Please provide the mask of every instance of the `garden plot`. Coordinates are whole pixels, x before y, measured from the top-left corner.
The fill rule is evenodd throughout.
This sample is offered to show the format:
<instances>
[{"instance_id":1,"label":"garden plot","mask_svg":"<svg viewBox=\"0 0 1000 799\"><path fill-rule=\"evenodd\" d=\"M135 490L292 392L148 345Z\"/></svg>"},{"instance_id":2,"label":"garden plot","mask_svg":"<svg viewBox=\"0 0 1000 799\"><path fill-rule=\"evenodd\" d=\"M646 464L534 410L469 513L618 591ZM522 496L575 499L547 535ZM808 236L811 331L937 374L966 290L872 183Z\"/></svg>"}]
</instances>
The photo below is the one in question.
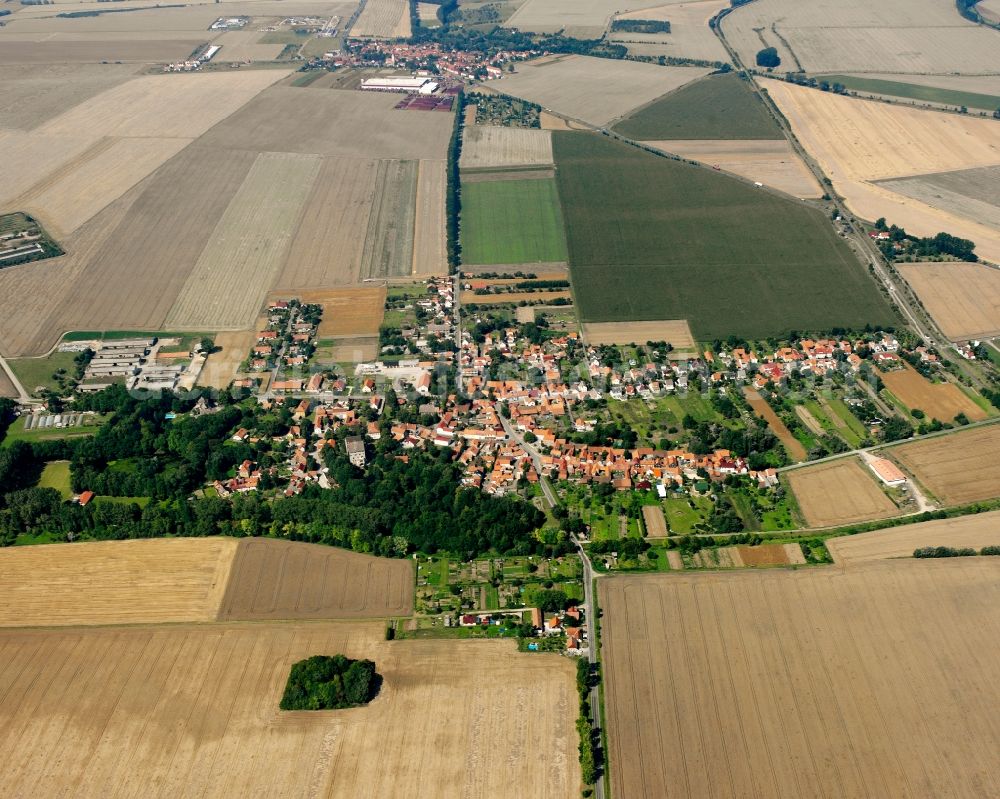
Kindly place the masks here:
<instances>
[{"instance_id":1,"label":"garden plot","mask_svg":"<svg viewBox=\"0 0 1000 799\"><path fill-rule=\"evenodd\" d=\"M447 274L449 269L447 255L445 201L447 185L446 162L425 160L419 163L414 235L413 240L413 257L412 274L416 276Z\"/></svg>"},{"instance_id":2,"label":"garden plot","mask_svg":"<svg viewBox=\"0 0 1000 799\"><path fill-rule=\"evenodd\" d=\"M971 421L979 421L987 418L986 412L966 395L958 386L951 382L933 383L925 378L907 363L904 369L889 371L879 375L888 390L909 409L918 409L924 412L928 418L937 419L944 423L952 423L956 416L961 414Z\"/></svg>"},{"instance_id":3,"label":"garden plot","mask_svg":"<svg viewBox=\"0 0 1000 799\"><path fill-rule=\"evenodd\" d=\"M380 161L376 172L374 198L360 263L359 275L362 280L410 275L412 271L418 164L413 161Z\"/></svg>"},{"instance_id":4,"label":"garden plot","mask_svg":"<svg viewBox=\"0 0 1000 799\"><path fill-rule=\"evenodd\" d=\"M504 92L536 103L545 108L601 128L642 105L708 73L707 69L691 67L662 67L645 63L571 55L538 62L519 63L517 73L504 78Z\"/></svg>"}]
</instances>

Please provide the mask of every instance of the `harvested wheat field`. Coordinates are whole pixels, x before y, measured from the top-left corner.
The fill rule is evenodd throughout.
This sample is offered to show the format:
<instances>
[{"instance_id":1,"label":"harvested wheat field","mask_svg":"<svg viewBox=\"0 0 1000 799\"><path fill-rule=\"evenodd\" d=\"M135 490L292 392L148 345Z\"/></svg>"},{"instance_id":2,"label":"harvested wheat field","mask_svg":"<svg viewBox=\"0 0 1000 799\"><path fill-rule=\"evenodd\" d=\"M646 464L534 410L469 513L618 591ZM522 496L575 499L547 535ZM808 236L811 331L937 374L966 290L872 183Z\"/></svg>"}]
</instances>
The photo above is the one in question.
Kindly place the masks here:
<instances>
[{"instance_id":1,"label":"harvested wheat field","mask_svg":"<svg viewBox=\"0 0 1000 799\"><path fill-rule=\"evenodd\" d=\"M218 352L212 353L206 360L197 381L198 386L225 391L236 377L243 362L257 339L257 331L231 331L218 333L214 338L214 345L222 349Z\"/></svg>"},{"instance_id":2,"label":"harvested wheat field","mask_svg":"<svg viewBox=\"0 0 1000 799\"><path fill-rule=\"evenodd\" d=\"M447 184L446 161L419 161L417 185L411 273L415 276L443 275L449 272L447 256L445 199Z\"/></svg>"},{"instance_id":3,"label":"harvested wheat field","mask_svg":"<svg viewBox=\"0 0 1000 799\"><path fill-rule=\"evenodd\" d=\"M108 37L100 39L75 40L69 36L54 33L47 36L40 42L36 36L0 35L0 65L38 65L44 67L54 63L63 64L83 63L87 65L104 61L137 65L145 63L181 60L189 56L197 43L185 38L158 39L116 39Z\"/></svg>"},{"instance_id":4,"label":"harvested wheat field","mask_svg":"<svg viewBox=\"0 0 1000 799\"><path fill-rule=\"evenodd\" d=\"M0 610L0 627L91 625L97 624L208 621L216 619L238 545L235 539L217 538L143 540L63 544L0 549L0 582L4 587L5 602Z\"/></svg>"},{"instance_id":5,"label":"harvested wheat field","mask_svg":"<svg viewBox=\"0 0 1000 799\"><path fill-rule=\"evenodd\" d=\"M387 291L385 285L367 285L362 287L349 287L325 290L304 290L295 292L277 291L268 296L268 302L296 297L307 303L323 305L323 314L317 333L318 338L325 339L364 336L377 336L382 321Z\"/></svg>"},{"instance_id":6,"label":"harvested wheat field","mask_svg":"<svg viewBox=\"0 0 1000 799\"><path fill-rule=\"evenodd\" d=\"M242 184L226 208L167 317L166 326L172 329L246 329L252 325L283 262L303 209L321 167L321 159L315 156L286 153L263 153L258 156Z\"/></svg>"},{"instance_id":7,"label":"harvested wheat field","mask_svg":"<svg viewBox=\"0 0 1000 799\"><path fill-rule=\"evenodd\" d=\"M564 31L566 36L599 39L603 35L610 21L616 14L637 9L650 8L663 5L663 0L526 0L505 24L523 31L553 33Z\"/></svg>"},{"instance_id":8,"label":"harvested wheat field","mask_svg":"<svg viewBox=\"0 0 1000 799\"><path fill-rule=\"evenodd\" d=\"M407 276L412 274L418 173L418 163L414 161L384 161L379 162L376 170L374 196L371 213L368 220L358 273L361 280Z\"/></svg>"},{"instance_id":9,"label":"harvested wheat field","mask_svg":"<svg viewBox=\"0 0 1000 799\"><path fill-rule=\"evenodd\" d=\"M901 445L886 450L881 454L890 456L908 471L941 502L947 505L959 504L1000 497L1000 458L996 457L1000 449L1000 426L991 425Z\"/></svg>"},{"instance_id":10,"label":"harvested wheat field","mask_svg":"<svg viewBox=\"0 0 1000 799\"><path fill-rule=\"evenodd\" d=\"M612 121L657 98L707 74L710 70L693 67L663 67L651 64L624 60L612 60L568 54L554 60L530 61L518 64L518 72L503 79L503 93L529 100L562 115L599 127L608 126Z\"/></svg>"},{"instance_id":11,"label":"harvested wheat field","mask_svg":"<svg viewBox=\"0 0 1000 799\"><path fill-rule=\"evenodd\" d=\"M916 548L944 546L959 548L970 547L978 550L986 546L1000 546L1000 510L968 516L931 521L851 536L845 536L828 539L825 543L835 562L842 566L850 566L874 560L893 558L910 558Z\"/></svg>"},{"instance_id":12,"label":"harvested wheat field","mask_svg":"<svg viewBox=\"0 0 1000 799\"><path fill-rule=\"evenodd\" d=\"M944 560L863 563L853 567L624 577L601 581L602 637L612 795L626 797L783 796L983 796L1000 794L1000 779L989 756L1000 733L1000 689L995 678L996 629L1000 621L1000 563L994 557Z\"/></svg>"},{"instance_id":13,"label":"harvested wheat field","mask_svg":"<svg viewBox=\"0 0 1000 799\"><path fill-rule=\"evenodd\" d=\"M6 371L0 369L0 397L13 398L18 398L18 392Z\"/></svg>"},{"instance_id":14,"label":"harvested wheat field","mask_svg":"<svg viewBox=\"0 0 1000 799\"><path fill-rule=\"evenodd\" d=\"M661 55L710 61L729 62L730 58L723 44L709 26L709 20L722 10L731 6L728 0L695 0L691 2L681 2L617 15L616 19L666 20L670 22L671 29L669 34L646 34L623 31L612 32L609 37L610 41L626 43L631 54L636 46L642 54ZM651 49L648 53L642 51L643 46Z\"/></svg>"},{"instance_id":15,"label":"harvested wheat field","mask_svg":"<svg viewBox=\"0 0 1000 799\"><path fill-rule=\"evenodd\" d=\"M786 479L797 500L801 513L810 527L830 527L890 517L898 514L898 508L883 491L871 472L857 458L851 457L816 466L805 467L785 473Z\"/></svg>"},{"instance_id":16,"label":"harvested wheat field","mask_svg":"<svg viewBox=\"0 0 1000 799\"><path fill-rule=\"evenodd\" d=\"M389 93L329 89L313 90L280 85L272 87L217 125L200 140L199 144L227 149L245 149L269 152L294 152L352 158L416 160L424 159L445 160L453 123L453 115L446 113L395 110L399 96Z\"/></svg>"},{"instance_id":17,"label":"harvested wheat field","mask_svg":"<svg viewBox=\"0 0 1000 799\"><path fill-rule=\"evenodd\" d=\"M658 505L654 506L647 505L642 507L642 514L646 537L659 538L664 538L668 536L668 531L667 524L662 507Z\"/></svg>"},{"instance_id":18,"label":"harvested wheat field","mask_svg":"<svg viewBox=\"0 0 1000 799\"><path fill-rule=\"evenodd\" d=\"M86 160L94 150L107 146L107 140L96 139L84 133L51 135L29 132L0 130L0 145L5 157L3 183L0 187L0 200L6 208L13 206L19 196L30 190L36 184L53 176L58 176L62 170Z\"/></svg>"},{"instance_id":19,"label":"harvested wheat field","mask_svg":"<svg viewBox=\"0 0 1000 799\"><path fill-rule=\"evenodd\" d=\"M460 165L461 169L509 167L536 165L553 165L551 133L549 131L495 126L469 126L464 129Z\"/></svg>"},{"instance_id":20,"label":"harvested wheat field","mask_svg":"<svg viewBox=\"0 0 1000 799\"><path fill-rule=\"evenodd\" d=\"M792 434L788 428L762 396L758 392L745 387L744 392L746 400L757 415L767 422L769 427L785 448L790 458L797 462L806 460L807 454L804 446Z\"/></svg>"},{"instance_id":21,"label":"harvested wheat field","mask_svg":"<svg viewBox=\"0 0 1000 799\"><path fill-rule=\"evenodd\" d=\"M375 618L391 616L409 616L413 610L414 571L411 561L375 557L320 545L260 538L242 539L233 558L228 586L219 611L221 621L250 621L292 619Z\"/></svg>"},{"instance_id":22,"label":"harvested wheat field","mask_svg":"<svg viewBox=\"0 0 1000 799\"><path fill-rule=\"evenodd\" d=\"M722 31L745 63L753 63L755 55L763 46L776 46L781 60L780 71L885 73L980 74L997 71L996 55L1000 40L1000 33L962 19L953 4L936 0L883 0L876 4L861 0L815 0L805 3L794 0L758 0L727 15L722 24Z\"/></svg>"},{"instance_id":23,"label":"harvested wheat field","mask_svg":"<svg viewBox=\"0 0 1000 799\"><path fill-rule=\"evenodd\" d=\"M587 342L594 346L604 344L617 345L644 344L648 341L666 341L679 350L693 350L696 345L686 320L662 320L656 321L612 322L588 322L583 324L583 333Z\"/></svg>"},{"instance_id":24,"label":"harvested wheat field","mask_svg":"<svg viewBox=\"0 0 1000 799\"><path fill-rule=\"evenodd\" d=\"M221 62L262 61L271 61L277 59L283 49L283 44L269 44L261 43L262 34L256 30L234 30L225 32L213 40L213 44L223 47L214 59Z\"/></svg>"},{"instance_id":25,"label":"harvested wheat field","mask_svg":"<svg viewBox=\"0 0 1000 799\"><path fill-rule=\"evenodd\" d=\"M979 421L987 418L987 413L967 396L957 385L949 382L933 383L925 378L908 364L904 364L904 368L879 374L886 388L908 408L923 410L929 418L934 418L946 423L952 422L958 414L964 414L970 421Z\"/></svg>"},{"instance_id":26,"label":"harvested wheat field","mask_svg":"<svg viewBox=\"0 0 1000 799\"><path fill-rule=\"evenodd\" d=\"M964 218L971 219L1000 233L1000 167L982 167L978 168L882 181L878 184L887 189L943 211Z\"/></svg>"},{"instance_id":27,"label":"harvested wheat field","mask_svg":"<svg viewBox=\"0 0 1000 799\"><path fill-rule=\"evenodd\" d=\"M794 132L859 217L872 220L883 217L917 235L931 236L943 230L976 242L978 255L988 260L1000 262L1000 232L972 217L959 216L960 205L952 204L952 211L932 206L876 183L881 180L1000 165L1000 128L994 121L839 96L834 94L772 80L763 85L791 125Z\"/></svg>"},{"instance_id":28,"label":"harvested wheat field","mask_svg":"<svg viewBox=\"0 0 1000 799\"><path fill-rule=\"evenodd\" d=\"M363 10L359 17L350 30L350 36L361 38L405 38L411 35L410 21L408 4L403 0L366 0Z\"/></svg>"},{"instance_id":29,"label":"harvested wheat field","mask_svg":"<svg viewBox=\"0 0 1000 799\"><path fill-rule=\"evenodd\" d=\"M644 143L655 148L712 166L803 199L817 199L823 195L823 191L816 179L794 151L790 142L786 140L747 140L737 141L715 140L674 140L662 142L648 141Z\"/></svg>"},{"instance_id":30,"label":"harvested wheat field","mask_svg":"<svg viewBox=\"0 0 1000 799\"><path fill-rule=\"evenodd\" d=\"M955 262L945 263L898 264L896 268L915 291L921 303L949 339L956 340L1000 336L1000 270L977 264Z\"/></svg>"},{"instance_id":31,"label":"harvested wheat field","mask_svg":"<svg viewBox=\"0 0 1000 799\"><path fill-rule=\"evenodd\" d=\"M293 624L224 624L53 631L0 631L0 672L3 676L0 737L8 766L0 776L0 794L107 798L120 796L337 797L392 799L412 796L565 799L578 795L575 668L568 658L519 654L510 642L407 641L385 642L382 623L317 622ZM379 695L369 706L343 711L279 712L278 705L291 664L321 653L371 658L383 680Z\"/></svg>"}]
</instances>

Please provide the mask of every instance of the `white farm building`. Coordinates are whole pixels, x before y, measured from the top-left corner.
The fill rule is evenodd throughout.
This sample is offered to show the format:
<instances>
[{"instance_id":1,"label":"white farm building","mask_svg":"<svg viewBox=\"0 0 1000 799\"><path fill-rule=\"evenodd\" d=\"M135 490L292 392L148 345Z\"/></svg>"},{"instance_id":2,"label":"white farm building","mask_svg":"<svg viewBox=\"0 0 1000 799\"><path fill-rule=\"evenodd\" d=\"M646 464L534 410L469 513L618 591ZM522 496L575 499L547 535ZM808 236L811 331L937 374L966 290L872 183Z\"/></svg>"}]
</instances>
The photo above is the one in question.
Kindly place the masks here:
<instances>
[{"instance_id":1,"label":"white farm building","mask_svg":"<svg viewBox=\"0 0 1000 799\"><path fill-rule=\"evenodd\" d=\"M438 84L429 78L425 77L387 76L362 80L361 89L371 91L396 92L425 94L430 95L438 88Z\"/></svg>"}]
</instances>

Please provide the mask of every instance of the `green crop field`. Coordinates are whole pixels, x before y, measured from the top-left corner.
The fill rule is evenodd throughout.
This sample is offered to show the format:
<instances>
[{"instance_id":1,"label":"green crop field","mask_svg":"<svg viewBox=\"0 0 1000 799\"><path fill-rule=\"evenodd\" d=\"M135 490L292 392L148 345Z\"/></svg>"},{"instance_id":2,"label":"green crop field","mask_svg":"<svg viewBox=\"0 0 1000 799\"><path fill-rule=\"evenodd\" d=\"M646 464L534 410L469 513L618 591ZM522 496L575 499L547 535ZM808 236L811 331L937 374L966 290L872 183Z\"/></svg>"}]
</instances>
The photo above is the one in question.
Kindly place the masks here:
<instances>
[{"instance_id":1,"label":"green crop field","mask_svg":"<svg viewBox=\"0 0 1000 799\"><path fill-rule=\"evenodd\" d=\"M461 241L463 262L469 264L514 264L565 261L567 254L562 215L554 179L476 182L463 185L461 199Z\"/></svg>"},{"instance_id":2,"label":"green crop field","mask_svg":"<svg viewBox=\"0 0 1000 799\"><path fill-rule=\"evenodd\" d=\"M889 325L899 323L871 278L821 212L709 170L657 156L589 132L558 131L553 134L560 197L566 221L570 268L578 307L583 322L688 319L695 337L702 341L733 336L760 338L796 331L819 332L835 327L860 329L867 325Z\"/></svg>"},{"instance_id":3,"label":"green crop field","mask_svg":"<svg viewBox=\"0 0 1000 799\"><path fill-rule=\"evenodd\" d=\"M946 89L901 82L854 76L833 74L814 76L817 81L825 81L831 84L839 83L849 90L868 93L892 96L928 102L993 111L1000 107L1000 96Z\"/></svg>"},{"instance_id":4,"label":"green crop field","mask_svg":"<svg viewBox=\"0 0 1000 799\"><path fill-rule=\"evenodd\" d=\"M783 135L765 106L740 77L734 74L713 75L695 82L667 95L626 118L614 126L614 131L624 137L642 141L665 140L731 139L735 140L782 139Z\"/></svg>"}]
</instances>

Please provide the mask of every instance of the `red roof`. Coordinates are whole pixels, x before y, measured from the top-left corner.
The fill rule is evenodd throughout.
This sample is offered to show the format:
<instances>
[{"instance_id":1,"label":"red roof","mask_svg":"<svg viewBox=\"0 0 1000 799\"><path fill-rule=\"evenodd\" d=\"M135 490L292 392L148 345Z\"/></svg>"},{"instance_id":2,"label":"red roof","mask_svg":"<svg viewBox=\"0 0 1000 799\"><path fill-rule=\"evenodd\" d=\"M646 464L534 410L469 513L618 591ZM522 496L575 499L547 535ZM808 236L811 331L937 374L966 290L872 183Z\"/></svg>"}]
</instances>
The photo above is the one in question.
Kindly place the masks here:
<instances>
[{"instance_id":1,"label":"red roof","mask_svg":"<svg viewBox=\"0 0 1000 799\"><path fill-rule=\"evenodd\" d=\"M83 491L79 496L78 501L79 505L84 506L88 504L92 500L94 496L94 492L87 490L89 491Z\"/></svg>"}]
</instances>

